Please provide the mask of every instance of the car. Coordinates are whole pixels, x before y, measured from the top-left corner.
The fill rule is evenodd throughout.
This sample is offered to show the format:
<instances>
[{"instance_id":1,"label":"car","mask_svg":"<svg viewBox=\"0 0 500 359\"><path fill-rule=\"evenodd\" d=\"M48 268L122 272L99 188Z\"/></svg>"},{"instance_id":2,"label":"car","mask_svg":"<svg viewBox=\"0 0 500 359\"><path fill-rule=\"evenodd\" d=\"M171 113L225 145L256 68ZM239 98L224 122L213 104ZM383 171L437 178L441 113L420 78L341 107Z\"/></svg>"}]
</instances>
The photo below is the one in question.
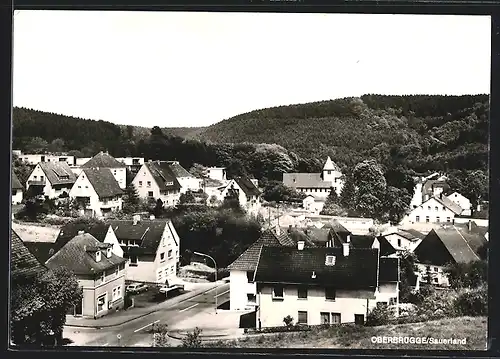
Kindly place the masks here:
<instances>
[{"instance_id":1,"label":"car","mask_svg":"<svg viewBox=\"0 0 500 359\"><path fill-rule=\"evenodd\" d=\"M128 285L126 288L126 292L130 294L138 294L144 292L148 290L148 286L146 284L142 283L135 283Z\"/></svg>"}]
</instances>

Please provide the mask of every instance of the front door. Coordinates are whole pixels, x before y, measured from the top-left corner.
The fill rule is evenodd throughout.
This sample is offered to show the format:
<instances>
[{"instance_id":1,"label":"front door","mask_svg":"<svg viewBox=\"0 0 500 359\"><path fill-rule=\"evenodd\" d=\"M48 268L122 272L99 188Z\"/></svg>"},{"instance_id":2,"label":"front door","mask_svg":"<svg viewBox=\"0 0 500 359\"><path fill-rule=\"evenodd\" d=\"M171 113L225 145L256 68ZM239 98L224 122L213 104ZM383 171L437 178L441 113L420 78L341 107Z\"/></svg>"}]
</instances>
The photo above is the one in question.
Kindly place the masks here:
<instances>
[{"instance_id":1,"label":"front door","mask_svg":"<svg viewBox=\"0 0 500 359\"><path fill-rule=\"evenodd\" d=\"M83 299L82 300L78 302L75 306L74 311L74 315L77 316L81 316L82 314L82 307L83 307L82 303Z\"/></svg>"},{"instance_id":2,"label":"front door","mask_svg":"<svg viewBox=\"0 0 500 359\"><path fill-rule=\"evenodd\" d=\"M360 314L355 314L355 324L358 325L364 325L364 315Z\"/></svg>"}]
</instances>

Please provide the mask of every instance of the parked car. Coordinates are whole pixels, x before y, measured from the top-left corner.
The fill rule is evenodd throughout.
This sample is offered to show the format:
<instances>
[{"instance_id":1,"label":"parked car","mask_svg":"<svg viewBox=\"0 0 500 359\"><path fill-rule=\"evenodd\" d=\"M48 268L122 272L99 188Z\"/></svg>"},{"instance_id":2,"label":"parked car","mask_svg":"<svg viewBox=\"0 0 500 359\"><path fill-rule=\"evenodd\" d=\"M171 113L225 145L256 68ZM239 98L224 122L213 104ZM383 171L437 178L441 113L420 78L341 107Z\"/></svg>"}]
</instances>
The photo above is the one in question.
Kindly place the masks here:
<instances>
[{"instance_id":1,"label":"parked car","mask_svg":"<svg viewBox=\"0 0 500 359\"><path fill-rule=\"evenodd\" d=\"M135 283L128 285L126 288L126 292L130 294L138 294L144 292L148 290L148 286L146 284L142 283Z\"/></svg>"}]
</instances>

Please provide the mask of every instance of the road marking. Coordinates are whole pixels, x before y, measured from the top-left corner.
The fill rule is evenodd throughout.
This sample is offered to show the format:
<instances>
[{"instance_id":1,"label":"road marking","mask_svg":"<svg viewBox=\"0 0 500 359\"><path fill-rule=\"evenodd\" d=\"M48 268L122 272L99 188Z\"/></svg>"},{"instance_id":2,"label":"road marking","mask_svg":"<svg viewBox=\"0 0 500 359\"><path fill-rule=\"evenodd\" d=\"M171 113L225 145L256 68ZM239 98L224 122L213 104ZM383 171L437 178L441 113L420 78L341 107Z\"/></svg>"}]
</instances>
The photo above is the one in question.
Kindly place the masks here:
<instances>
[{"instance_id":1,"label":"road marking","mask_svg":"<svg viewBox=\"0 0 500 359\"><path fill-rule=\"evenodd\" d=\"M230 290L228 290L224 292L216 295L215 296L217 299L218 297L230 292Z\"/></svg>"},{"instance_id":2,"label":"road marking","mask_svg":"<svg viewBox=\"0 0 500 359\"><path fill-rule=\"evenodd\" d=\"M195 304L189 307L183 309L178 312L183 312L193 308L197 306L198 305L200 304L198 303Z\"/></svg>"},{"instance_id":3,"label":"road marking","mask_svg":"<svg viewBox=\"0 0 500 359\"><path fill-rule=\"evenodd\" d=\"M161 320L156 320L156 321L146 325L134 331L134 333L136 333L150 326L159 322Z\"/></svg>"}]
</instances>

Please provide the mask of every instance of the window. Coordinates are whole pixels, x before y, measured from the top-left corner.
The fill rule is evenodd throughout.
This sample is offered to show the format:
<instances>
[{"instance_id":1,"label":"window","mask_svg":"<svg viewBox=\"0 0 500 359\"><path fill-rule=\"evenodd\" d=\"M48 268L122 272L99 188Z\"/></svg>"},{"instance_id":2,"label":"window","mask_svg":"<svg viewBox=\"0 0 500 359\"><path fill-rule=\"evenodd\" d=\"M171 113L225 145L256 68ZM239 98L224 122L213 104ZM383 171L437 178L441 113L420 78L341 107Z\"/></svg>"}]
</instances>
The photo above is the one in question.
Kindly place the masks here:
<instances>
[{"instance_id":1,"label":"window","mask_svg":"<svg viewBox=\"0 0 500 359\"><path fill-rule=\"evenodd\" d=\"M250 303L256 303L256 295L254 294L248 293L247 296L247 301Z\"/></svg>"},{"instance_id":2,"label":"window","mask_svg":"<svg viewBox=\"0 0 500 359\"><path fill-rule=\"evenodd\" d=\"M445 211L446 209L445 205L444 207L443 205L442 210Z\"/></svg>"},{"instance_id":3,"label":"window","mask_svg":"<svg viewBox=\"0 0 500 359\"><path fill-rule=\"evenodd\" d=\"M115 272L115 276L118 276L119 274L119 267L116 267Z\"/></svg>"},{"instance_id":4,"label":"window","mask_svg":"<svg viewBox=\"0 0 500 359\"><path fill-rule=\"evenodd\" d=\"M307 311L298 311L298 319L297 323L300 324L307 324Z\"/></svg>"},{"instance_id":5,"label":"window","mask_svg":"<svg viewBox=\"0 0 500 359\"><path fill-rule=\"evenodd\" d=\"M430 219L429 220L429 216L426 216L426 223L429 223Z\"/></svg>"},{"instance_id":6,"label":"window","mask_svg":"<svg viewBox=\"0 0 500 359\"><path fill-rule=\"evenodd\" d=\"M118 287L113 288L112 293L112 301L115 301L122 298L121 287L122 286L118 286Z\"/></svg>"},{"instance_id":7,"label":"window","mask_svg":"<svg viewBox=\"0 0 500 359\"><path fill-rule=\"evenodd\" d=\"M283 286L275 286L273 289L273 291L272 296L273 300L283 300L284 298L284 290Z\"/></svg>"},{"instance_id":8,"label":"window","mask_svg":"<svg viewBox=\"0 0 500 359\"><path fill-rule=\"evenodd\" d=\"M451 222L451 218L449 217L448 216L446 220L448 223Z\"/></svg>"},{"instance_id":9,"label":"window","mask_svg":"<svg viewBox=\"0 0 500 359\"><path fill-rule=\"evenodd\" d=\"M141 186L142 188L142 181L140 181L138 183L140 188Z\"/></svg>"},{"instance_id":10,"label":"window","mask_svg":"<svg viewBox=\"0 0 500 359\"><path fill-rule=\"evenodd\" d=\"M396 305L397 301L397 298L395 297L391 298L389 300L389 305Z\"/></svg>"},{"instance_id":11,"label":"window","mask_svg":"<svg viewBox=\"0 0 500 359\"><path fill-rule=\"evenodd\" d=\"M113 170L113 174L116 175L117 173L117 171L115 170Z\"/></svg>"},{"instance_id":12,"label":"window","mask_svg":"<svg viewBox=\"0 0 500 359\"><path fill-rule=\"evenodd\" d=\"M130 266L137 266L138 264L137 256L132 255L131 257L130 255Z\"/></svg>"},{"instance_id":13,"label":"window","mask_svg":"<svg viewBox=\"0 0 500 359\"><path fill-rule=\"evenodd\" d=\"M163 270L159 270L157 274L158 280L158 282L161 282L163 278Z\"/></svg>"},{"instance_id":14,"label":"window","mask_svg":"<svg viewBox=\"0 0 500 359\"><path fill-rule=\"evenodd\" d=\"M325 259L325 265L331 266L335 265L335 258L336 260L335 256L329 255L327 255Z\"/></svg>"},{"instance_id":15,"label":"window","mask_svg":"<svg viewBox=\"0 0 500 359\"><path fill-rule=\"evenodd\" d=\"M431 210L431 206L428 206L428 210L430 211Z\"/></svg>"},{"instance_id":16,"label":"window","mask_svg":"<svg viewBox=\"0 0 500 359\"><path fill-rule=\"evenodd\" d=\"M100 296L96 299L97 309L97 313L98 313L106 309L106 305L107 293L104 294Z\"/></svg>"},{"instance_id":17,"label":"window","mask_svg":"<svg viewBox=\"0 0 500 359\"><path fill-rule=\"evenodd\" d=\"M100 272L100 276L99 278L102 284L103 282L104 284L105 278L105 274L103 271L101 274Z\"/></svg>"},{"instance_id":18,"label":"window","mask_svg":"<svg viewBox=\"0 0 500 359\"><path fill-rule=\"evenodd\" d=\"M175 272L175 267L173 264L170 268L170 272L173 273Z\"/></svg>"},{"instance_id":19,"label":"window","mask_svg":"<svg viewBox=\"0 0 500 359\"><path fill-rule=\"evenodd\" d=\"M79 184L78 188L81 189L81 186Z\"/></svg>"},{"instance_id":20,"label":"window","mask_svg":"<svg viewBox=\"0 0 500 359\"><path fill-rule=\"evenodd\" d=\"M416 216L415 221L418 222L420 221L420 217L418 216Z\"/></svg>"},{"instance_id":21,"label":"window","mask_svg":"<svg viewBox=\"0 0 500 359\"><path fill-rule=\"evenodd\" d=\"M438 217L440 216L436 217L436 222L439 223L440 221L440 217Z\"/></svg>"},{"instance_id":22,"label":"window","mask_svg":"<svg viewBox=\"0 0 500 359\"><path fill-rule=\"evenodd\" d=\"M434 279L434 283L438 283L438 278L434 278L433 281Z\"/></svg>"},{"instance_id":23,"label":"window","mask_svg":"<svg viewBox=\"0 0 500 359\"><path fill-rule=\"evenodd\" d=\"M339 313L331 313L331 324L340 324L341 322L341 314Z\"/></svg>"},{"instance_id":24,"label":"window","mask_svg":"<svg viewBox=\"0 0 500 359\"><path fill-rule=\"evenodd\" d=\"M247 271L246 273L247 277L247 281L250 283L251 282L253 282L254 272L250 271Z\"/></svg>"},{"instance_id":25,"label":"window","mask_svg":"<svg viewBox=\"0 0 500 359\"><path fill-rule=\"evenodd\" d=\"M397 246L400 247L401 247L401 240L399 237L397 240Z\"/></svg>"},{"instance_id":26,"label":"window","mask_svg":"<svg viewBox=\"0 0 500 359\"><path fill-rule=\"evenodd\" d=\"M335 288L330 287L326 287L325 290L325 299L328 300L335 300L336 298L336 292Z\"/></svg>"},{"instance_id":27,"label":"window","mask_svg":"<svg viewBox=\"0 0 500 359\"><path fill-rule=\"evenodd\" d=\"M328 170L327 173L329 176L331 174L331 170Z\"/></svg>"},{"instance_id":28,"label":"window","mask_svg":"<svg viewBox=\"0 0 500 359\"><path fill-rule=\"evenodd\" d=\"M427 272L428 271L432 270L429 268L431 268L428 264L426 267Z\"/></svg>"},{"instance_id":29,"label":"window","mask_svg":"<svg viewBox=\"0 0 500 359\"><path fill-rule=\"evenodd\" d=\"M357 325L364 325L364 315L362 314L355 314L354 316L356 326Z\"/></svg>"},{"instance_id":30,"label":"window","mask_svg":"<svg viewBox=\"0 0 500 359\"><path fill-rule=\"evenodd\" d=\"M151 187L151 181L147 181L147 187Z\"/></svg>"},{"instance_id":31,"label":"window","mask_svg":"<svg viewBox=\"0 0 500 359\"><path fill-rule=\"evenodd\" d=\"M438 211L439 210L437 205L436 207L435 205L435 211Z\"/></svg>"},{"instance_id":32,"label":"window","mask_svg":"<svg viewBox=\"0 0 500 359\"><path fill-rule=\"evenodd\" d=\"M326 312L321 312L320 315L321 320L321 324L330 324L330 313Z\"/></svg>"},{"instance_id":33,"label":"window","mask_svg":"<svg viewBox=\"0 0 500 359\"><path fill-rule=\"evenodd\" d=\"M439 271L438 267L434 267L434 272L439 272Z\"/></svg>"},{"instance_id":34,"label":"window","mask_svg":"<svg viewBox=\"0 0 500 359\"><path fill-rule=\"evenodd\" d=\"M168 253L168 257L169 259L172 258L172 250L169 250Z\"/></svg>"},{"instance_id":35,"label":"window","mask_svg":"<svg viewBox=\"0 0 500 359\"><path fill-rule=\"evenodd\" d=\"M148 195L149 197L153 197L153 191L148 191Z\"/></svg>"},{"instance_id":36,"label":"window","mask_svg":"<svg viewBox=\"0 0 500 359\"><path fill-rule=\"evenodd\" d=\"M160 260L163 262L165 259L165 253L164 252L160 254Z\"/></svg>"},{"instance_id":37,"label":"window","mask_svg":"<svg viewBox=\"0 0 500 359\"><path fill-rule=\"evenodd\" d=\"M298 299L307 299L308 295L308 292L307 287L298 287Z\"/></svg>"},{"instance_id":38,"label":"window","mask_svg":"<svg viewBox=\"0 0 500 359\"><path fill-rule=\"evenodd\" d=\"M40 181L43 181L44 180L44 176L40 176Z\"/></svg>"}]
</instances>

